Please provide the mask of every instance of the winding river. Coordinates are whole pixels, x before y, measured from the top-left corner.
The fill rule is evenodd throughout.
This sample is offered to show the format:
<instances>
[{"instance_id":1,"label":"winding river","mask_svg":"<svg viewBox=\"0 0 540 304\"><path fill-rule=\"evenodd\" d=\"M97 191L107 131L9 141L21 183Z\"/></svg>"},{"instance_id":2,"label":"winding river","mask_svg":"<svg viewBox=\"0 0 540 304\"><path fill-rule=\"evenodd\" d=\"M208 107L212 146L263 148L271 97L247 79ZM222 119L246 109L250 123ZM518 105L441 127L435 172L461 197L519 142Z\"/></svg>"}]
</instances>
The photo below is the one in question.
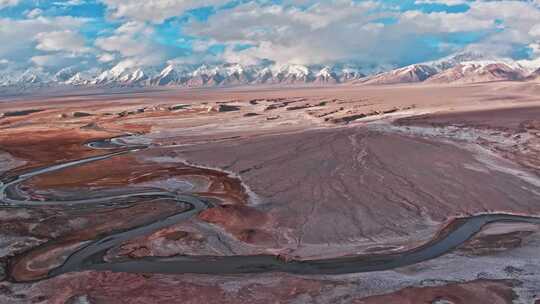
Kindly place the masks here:
<instances>
[{"instance_id":1,"label":"winding river","mask_svg":"<svg viewBox=\"0 0 540 304\"><path fill-rule=\"evenodd\" d=\"M103 258L109 250L133 238L153 232L195 216L206 208L213 208L211 204L195 196L177 194L161 190L143 190L135 192L77 200L55 201L34 201L24 197L17 187L20 183L38 175L103 160L149 148L147 145L135 144L117 138L89 143L88 147L115 151L103 155L81 159L34 170L0 182L0 206L4 208L24 208L46 206L58 206L76 208L82 205L93 206L120 204L128 198L146 197L161 198L171 198L188 207L181 212L152 223L126 231L115 233L93 241L71 254L62 265L50 271L47 276L51 277L65 273L89 270L140 273L164 273L171 274L186 273L209 274L230 274L276 272L282 272L298 274L341 274L387 270L414 264L438 257L451 251L468 240L488 224L496 222L523 222L540 224L540 218L505 214L484 214L455 219L447 228L430 241L416 248L405 251L380 254L370 254L324 259L287 261L272 255L228 256L201 256L147 257L138 259L120 258L108 261Z\"/></svg>"}]
</instances>

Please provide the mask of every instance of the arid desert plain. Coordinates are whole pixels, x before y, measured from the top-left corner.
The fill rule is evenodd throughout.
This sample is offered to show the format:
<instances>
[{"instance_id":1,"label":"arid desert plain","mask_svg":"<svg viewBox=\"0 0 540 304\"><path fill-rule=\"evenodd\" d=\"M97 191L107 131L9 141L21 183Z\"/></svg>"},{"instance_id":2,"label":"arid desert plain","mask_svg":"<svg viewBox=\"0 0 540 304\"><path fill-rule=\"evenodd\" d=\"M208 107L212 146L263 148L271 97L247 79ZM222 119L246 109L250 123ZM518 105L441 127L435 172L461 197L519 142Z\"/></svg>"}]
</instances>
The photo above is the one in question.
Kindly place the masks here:
<instances>
[{"instance_id":1,"label":"arid desert plain","mask_svg":"<svg viewBox=\"0 0 540 304\"><path fill-rule=\"evenodd\" d=\"M540 303L540 209L540 83L507 81L477 84L343 85L320 87L250 87L183 89L104 89L40 91L33 94L7 96L0 98L0 303L502 303Z\"/></svg>"}]
</instances>

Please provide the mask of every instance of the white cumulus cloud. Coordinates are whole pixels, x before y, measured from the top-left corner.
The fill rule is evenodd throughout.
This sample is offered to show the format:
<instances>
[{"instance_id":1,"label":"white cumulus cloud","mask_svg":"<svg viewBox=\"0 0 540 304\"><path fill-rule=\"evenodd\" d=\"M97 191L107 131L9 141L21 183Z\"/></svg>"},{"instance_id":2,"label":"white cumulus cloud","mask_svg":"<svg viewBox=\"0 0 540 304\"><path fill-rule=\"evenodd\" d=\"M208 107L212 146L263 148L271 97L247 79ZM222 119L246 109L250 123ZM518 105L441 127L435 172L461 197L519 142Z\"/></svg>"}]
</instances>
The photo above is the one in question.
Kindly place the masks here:
<instances>
[{"instance_id":1,"label":"white cumulus cloud","mask_svg":"<svg viewBox=\"0 0 540 304\"><path fill-rule=\"evenodd\" d=\"M536 41L537 25L540 19L540 10L531 2L505 0L499 1L442 1L431 0L417 1L418 4L425 3L458 4L466 2L471 8L464 12L428 12L417 10L402 12L395 10L387 10L384 3L374 1L354 2L346 0L323 1L302 1L303 7L294 6L294 1L286 1L281 5L270 5L259 2L244 3L229 10L223 10L209 17L207 22L194 21L187 26L186 32L194 36L203 38L212 42L227 45L223 58L228 61L253 62L262 59L269 59L278 62L288 62L304 64L310 64L352 60L375 64L390 64L416 60L459 50L465 44L448 39L451 35L467 37L467 33L474 33L482 38L470 48L500 55L508 55L518 45L528 45ZM424 36L439 40L438 47L421 40ZM233 48L238 44L247 44L253 47L240 50ZM388 23L381 20L396 20Z\"/></svg>"},{"instance_id":2,"label":"white cumulus cloud","mask_svg":"<svg viewBox=\"0 0 540 304\"><path fill-rule=\"evenodd\" d=\"M172 17L182 15L185 11L205 6L218 5L226 4L229 1L219 0L147 0L143 1L137 0L102 0L108 7L113 17L118 18L126 18L141 21L149 21L158 23L162 22L166 19Z\"/></svg>"},{"instance_id":3,"label":"white cumulus cloud","mask_svg":"<svg viewBox=\"0 0 540 304\"><path fill-rule=\"evenodd\" d=\"M86 21L82 19L71 17L53 17L49 18L43 17L39 17L32 19L18 19L0 18L0 41L9 42L0 44L0 58L4 58L18 65L25 65L32 56L37 56L46 51L35 48L40 44L43 49L50 49L59 48L59 46L52 45L47 33L70 31L76 31L82 27ZM45 44L41 44L40 37Z\"/></svg>"},{"instance_id":4,"label":"white cumulus cloud","mask_svg":"<svg viewBox=\"0 0 540 304\"><path fill-rule=\"evenodd\" d=\"M95 45L109 54L104 57L99 58L101 62L111 61L109 56L116 56L113 54L118 54L120 58L125 60L130 59L127 62L139 65L151 65L163 63L165 60L163 48L156 44L152 38L154 32L152 28L143 22L131 21L124 24L115 31L113 35L99 38L95 41Z\"/></svg>"},{"instance_id":5,"label":"white cumulus cloud","mask_svg":"<svg viewBox=\"0 0 540 304\"><path fill-rule=\"evenodd\" d=\"M47 51L64 51L72 53L85 53L91 50L85 46L85 40L82 36L75 32L70 30L65 30L63 31L44 32L36 34L36 40L38 43L36 47L38 50Z\"/></svg>"}]
</instances>

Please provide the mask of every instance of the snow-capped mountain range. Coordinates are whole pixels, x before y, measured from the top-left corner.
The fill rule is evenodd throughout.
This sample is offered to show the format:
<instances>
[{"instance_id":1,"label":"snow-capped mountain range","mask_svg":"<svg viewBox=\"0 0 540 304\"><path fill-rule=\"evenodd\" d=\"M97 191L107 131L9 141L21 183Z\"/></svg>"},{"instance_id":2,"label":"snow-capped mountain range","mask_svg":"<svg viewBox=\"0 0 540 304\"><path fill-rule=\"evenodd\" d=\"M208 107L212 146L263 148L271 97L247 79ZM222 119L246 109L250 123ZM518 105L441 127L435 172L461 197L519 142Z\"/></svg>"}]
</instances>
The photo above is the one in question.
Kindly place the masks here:
<instances>
[{"instance_id":1,"label":"snow-capped mountain range","mask_svg":"<svg viewBox=\"0 0 540 304\"><path fill-rule=\"evenodd\" d=\"M170 64L164 67L135 68L124 63L120 63L110 69L102 70L78 70L74 68L65 68L53 74L34 68L22 71L9 71L0 72L0 86L9 87L32 87L61 85L84 86L180 86L189 87L226 86L256 84L284 84L288 85L301 84L338 84L342 83L359 84L388 84L421 82L434 83L467 83L506 80L540 80L540 62L528 61L515 61L507 59L489 58L473 53L461 53L439 60L411 65L367 76L362 72L362 68L354 65L312 66L289 64L279 66L266 64L248 66L237 64L191 65Z\"/></svg>"},{"instance_id":2,"label":"snow-capped mountain range","mask_svg":"<svg viewBox=\"0 0 540 304\"><path fill-rule=\"evenodd\" d=\"M183 86L190 87L242 85L251 84L305 84L314 83L323 84L327 83L332 84L345 82L364 77L359 68L348 66L308 66L293 64L278 66L246 66L235 64L199 65L200 66L170 64L162 68L151 67L143 68L132 68L121 63L109 69L102 71L78 71L72 68L63 69L53 74L49 74L38 69L29 69L25 71L13 72L7 72L0 76L0 86L20 86L24 87L37 86L67 85L84 86Z\"/></svg>"},{"instance_id":3,"label":"snow-capped mountain range","mask_svg":"<svg viewBox=\"0 0 540 304\"><path fill-rule=\"evenodd\" d=\"M422 82L429 83L471 83L497 81L508 81L531 80L540 79L540 77L535 76L540 69L540 62L530 61L517 61L509 59L499 58L487 58L479 54L473 53L463 53L434 61L411 65L366 77L352 82L354 84L390 84Z\"/></svg>"}]
</instances>

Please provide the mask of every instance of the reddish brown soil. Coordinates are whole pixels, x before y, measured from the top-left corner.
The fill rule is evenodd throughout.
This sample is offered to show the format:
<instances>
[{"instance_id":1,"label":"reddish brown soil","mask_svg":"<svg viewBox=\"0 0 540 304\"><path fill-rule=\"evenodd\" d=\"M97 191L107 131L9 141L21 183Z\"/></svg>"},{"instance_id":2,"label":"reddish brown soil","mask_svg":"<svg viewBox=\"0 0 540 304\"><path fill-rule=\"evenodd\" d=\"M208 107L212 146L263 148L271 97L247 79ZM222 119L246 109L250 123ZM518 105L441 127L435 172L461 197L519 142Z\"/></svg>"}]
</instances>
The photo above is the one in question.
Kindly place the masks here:
<instances>
[{"instance_id":1,"label":"reddish brown soil","mask_svg":"<svg viewBox=\"0 0 540 304\"><path fill-rule=\"evenodd\" d=\"M480 128L484 128L506 130L510 130L514 132L523 132L529 129L535 128L540 130L540 107L521 107L517 108L509 108L489 110L481 110L465 112L436 113L399 119L395 122L400 125L412 125L441 126L456 125Z\"/></svg>"},{"instance_id":2,"label":"reddish brown soil","mask_svg":"<svg viewBox=\"0 0 540 304\"><path fill-rule=\"evenodd\" d=\"M239 240L249 243L273 245L273 240L272 235L265 231L258 228L258 227L262 227L268 222L268 215L256 209L248 207L242 206L226 205L205 210L198 216L201 220L218 225L225 228L229 232L238 237Z\"/></svg>"},{"instance_id":3,"label":"reddish brown soil","mask_svg":"<svg viewBox=\"0 0 540 304\"><path fill-rule=\"evenodd\" d=\"M407 288L391 294L360 299L354 301L351 303L360 304L416 304L423 303L427 304L438 303L469 304L477 303L506 304L513 303L514 295L512 289L513 283L509 281L482 281L481 280L466 283L452 284L437 287Z\"/></svg>"},{"instance_id":4,"label":"reddish brown soil","mask_svg":"<svg viewBox=\"0 0 540 304\"><path fill-rule=\"evenodd\" d=\"M32 294L27 298L29 302L39 300L55 304L65 303L83 296L92 303L220 303L287 303L294 301L314 302L319 299L325 303L324 293L340 287L338 283L312 279L301 278L285 275L278 275L273 278L267 277L259 280L245 277L233 277L213 278L202 276L171 276L84 272L66 275L38 283L32 289ZM446 303L463 304L489 303L498 304L510 304L515 295L512 290L515 282L478 280L464 283L456 283L435 287L411 287L390 294L363 298L358 298L352 295L343 297L340 303L371 304L381 303L388 304ZM4 292L15 296L7 286Z\"/></svg>"},{"instance_id":5,"label":"reddish brown soil","mask_svg":"<svg viewBox=\"0 0 540 304\"><path fill-rule=\"evenodd\" d=\"M67 275L49 280L38 284L33 290L34 292L29 300L38 298L45 299L52 304L68 303L69 300L84 295L93 303L132 303L186 303L190 304L203 303L213 304L234 303L285 303L289 300L302 296L307 297L319 295L324 285L321 281L297 278L289 276L282 276L278 279L265 280L250 282L245 278L223 278L220 283L201 282L205 277L175 276L160 276L112 273L102 273L87 272L77 274ZM227 282L232 282L231 287L228 291L225 286ZM237 285L233 281L238 281Z\"/></svg>"},{"instance_id":6,"label":"reddish brown soil","mask_svg":"<svg viewBox=\"0 0 540 304\"><path fill-rule=\"evenodd\" d=\"M192 231L184 231L182 227L172 226L156 232L148 236L141 236L131 240L122 245L118 251L111 254L111 257L118 256L128 256L131 258L138 258L150 256L158 256L163 257L174 256L179 254L192 255L202 255L208 251L205 245L207 241L204 235L200 233ZM221 252L215 250L211 251L211 255L220 255Z\"/></svg>"},{"instance_id":7,"label":"reddish brown soil","mask_svg":"<svg viewBox=\"0 0 540 304\"><path fill-rule=\"evenodd\" d=\"M117 230L127 229L150 223L165 216L174 214L182 211L184 207L174 202L155 201L151 202L141 202L134 204L127 208L95 210L88 212L81 211L61 212L49 217L44 222L38 219L28 220L19 225L18 234L32 227L26 234L52 240L39 247L19 255L9 261L9 270L12 278L17 281L26 281L42 278L49 270L62 261L65 254L71 252L82 242L94 239L101 235L108 234ZM69 220L75 220L83 224L79 227L71 227ZM117 219L128 219L121 222Z\"/></svg>"},{"instance_id":8,"label":"reddish brown soil","mask_svg":"<svg viewBox=\"0 0 540 304\"><path fill-rule=\"evenodd\" d=\"M220 198L230 203L245 204L246 195L239 181L223 172L195 167L180 163L155 163L150 162L146 163L140 161L140 154L136 155L123 155L95 163L69 168L61 171L44 174L34 178L24 184L27 188L36 189L50 189L89 188L93 187L108 188L135 186L142 183L167 179L173 177L200 185L195 191L198 195Z\"/></svg>"},{"instance_id":9,"label":"reddish brown soil","mask_svg":"<svg viewBox=\"0 0 540 304\"><path fill-rule=\"evenodd\" d=\"M504 234L496 235L489 235L475 238L462 245L459 249L467 254L480 256L481 255L487 255L512 249L520 247L524 245L524 240L528 236L532 234L532 232L524 231L520 231L516 232L512 232Z\"/></svg>"},{"instance_id":10,"label":"reddish brown soil","mask_svg":"<svg viewBox=\"0 0 540 304\"><path fill-rule=\"evenodd\" d=\"M530 240L535 237L539 231L540 227L536 225L532 225L520 223L493 223L484 227L482 231L478 233L458 248L458 252L461 254L477 256L481 256L499 254L503 254L508 251L516 248L528 246Z\"/></svg>"},{"instance_id":11,"label":"reddish brown soil","mask_svg":"<svg viewBox=\"0 0 540 304\"><path fill-rule=\"evenodd\" d=\"M18 171L34 167L37 167L100 154L103 152L85 147L84 143L93 140L108 138L113 137L116 133L101 131L85 131L78 128L73 129L59 129L27 130L23 129L17 130L0 130L0 149L5 151L16 157L27 161L26 165L17 169Z\"/></svg>"}]
</instances>

